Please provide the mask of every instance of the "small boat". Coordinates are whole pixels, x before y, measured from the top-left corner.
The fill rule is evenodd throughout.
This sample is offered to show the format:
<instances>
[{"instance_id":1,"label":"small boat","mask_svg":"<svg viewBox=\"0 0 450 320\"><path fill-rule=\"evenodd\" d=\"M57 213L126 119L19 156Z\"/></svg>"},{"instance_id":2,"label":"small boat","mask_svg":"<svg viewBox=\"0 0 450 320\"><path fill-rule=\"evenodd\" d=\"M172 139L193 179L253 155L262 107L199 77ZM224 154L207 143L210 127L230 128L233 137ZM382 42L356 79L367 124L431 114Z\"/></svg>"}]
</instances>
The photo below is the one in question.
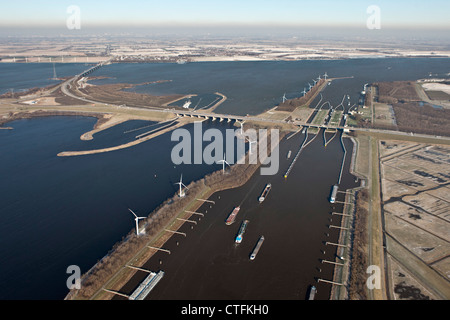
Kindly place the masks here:
<instances>
[{"instance_id":1,"label":"small boat","mask_svg":"<svg viewBox=\"0 0 450 320\"><path fill-rule=\"evenodd\" d=\"M188 109L192 102L189 100L185 102L183 106L184 109Z\"/></svg>"}]
</instances>

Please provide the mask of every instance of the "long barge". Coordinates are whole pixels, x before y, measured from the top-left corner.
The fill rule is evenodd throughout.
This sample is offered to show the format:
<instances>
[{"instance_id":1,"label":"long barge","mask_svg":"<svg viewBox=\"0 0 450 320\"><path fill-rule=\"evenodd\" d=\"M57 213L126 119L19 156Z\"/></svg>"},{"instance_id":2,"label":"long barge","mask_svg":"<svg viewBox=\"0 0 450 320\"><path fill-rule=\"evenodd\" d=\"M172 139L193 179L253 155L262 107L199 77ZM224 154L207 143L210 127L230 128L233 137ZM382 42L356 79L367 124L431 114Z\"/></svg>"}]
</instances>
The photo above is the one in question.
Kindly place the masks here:
<instances>
[{"instance_id":1,"label":"long barge","mask_svg":"<svg viewBox=\"0 0 450 320\"><path fill-rule=\"evenodd\" d=\"M334 185L332 188L331 194L330 197L330 203L335 203L338 190L338 185Z\"/></svg>"},{"instance_id":2,"label":"long barge","mask_svg":"<svg viewBox=\"0 0 450 320\"><path fill-rule=\"evenodd\" d=\"M310 288L308 300L314 300L315 295L317 291L317 290L315 286L311 286Z\"/></svg>"},{"instance_id":3,"label":"long barge","mask_svg":"<svg viewBox=\"0 0 450 320\"><path fill-rule=\"evenodd\" d=\"M260 249L265 239L264 236L261 236L256 245L253 251L250 256L250 260L254 260Z\"/></svg>"},{"instance_id":4,"label":"long barge","mask_svg":"<svg viewBox=\"0 0 450 320\"><path fill-rule=\"evenodd\" d=\"M159 273L151 272L138 287L129 297L129 300L144 300L150 292L162 278L164 276L164 272L162 271L157 272Z\"/></svg>"},{"instance_id":5,"label":"long barge","mask_svg":"<svg viewBox=\"0 0 450 320\"><path fill-rule=\"evenodd\" d=\"M272 187L270 183L266 185L260 197L259 198L259 202L262 203L266 198L271 189L271 187Z\"/></svg>"},{"instance_id":6,"label":"long barge","mask_svg":"<svg viewBox=\"0 0 450 320\"><path fill-rule=\"evenodd\" d=\"M232 225L230 224L234 223L236 217L240 209L239 205L238 207L235 207L234 209L228 217L225 223L227 224L225 225Z\"/></svg>"},{"instance_id":7,"label":"long barge","mask_svg":"<svg viewBox=\"0 0 450 320\"><path fill-rule=\"evenodd\" d=\"M245 220L241 225L240 230L239 228L238 234L235 240L235 242L239 244L240 243L242 242L245 231L249 222L249 220Z\"/></svg>"}]
</instances>

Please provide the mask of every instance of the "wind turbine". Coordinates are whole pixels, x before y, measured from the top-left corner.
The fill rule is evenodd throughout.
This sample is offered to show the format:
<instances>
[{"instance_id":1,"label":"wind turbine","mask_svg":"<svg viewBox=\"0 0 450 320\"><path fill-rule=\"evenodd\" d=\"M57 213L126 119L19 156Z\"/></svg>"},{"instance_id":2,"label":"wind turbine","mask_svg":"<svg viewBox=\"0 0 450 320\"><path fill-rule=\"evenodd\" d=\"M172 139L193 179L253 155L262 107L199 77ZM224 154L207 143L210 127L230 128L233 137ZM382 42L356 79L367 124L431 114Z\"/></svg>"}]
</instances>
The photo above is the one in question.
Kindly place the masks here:
<instances>
[{"instance_id":1,"label":"wind turbine","mask_svg":"<svg viewBox=\"0 0 450 320\"><path fill-rule=\"evenodd\" d=\"M286 93L284 93L283 97L282 100L283 98L283 103L287 100L286 95Z\"/></svg>"},{"instance_id":2,"label":"wind turbine","mask_svg":"<svg viewBox=\"0 0 450 320\"><path fill-rule=\"evenodd\" d=\"M310 83L308 83L309 87L309 89L310 91L312 87Z\"/></svg>"},{"instance_id":3,"label":"wind turbine","mask_svg":"<svg viewBox=\"0 0 450 320\"><path fill-rule=\"evenodd\" d=\"M304 88L304 90L302 92L303 96L305 96L307 92L306 93L306 88Z\"/></svg>"},{"instance_id":4,"label":"wind turbine","mask_svg":"<svg viewBox=\"0 0 450 320\"><path fill-rule=\"evenodd\" d=\"M181 173L180 181L174 184L178 184L179 186L179 197L181 198L185 196L185 192L182 189L183 185L187 190L188 188L183 184L182 179L182 175Z\"/></svg>"},{"instance_id":5,"label":"wind turbine","mask_svg":"<svg viewBox=\"0 0 450 320\"><path fill-rule=\"evenodd\" d=\"M252 149L252 144L257 143L256 139L255 141L253 141L251 140L246 138L247 142L249 142L249 153L252 154L253 154Z\"/></svg>"},{"instance_id":6,"label":"wind turbine","mask_svg":"<svg viewBox=\"0 0 450 320\"><path fill-rule=\"evenodd\" d=\"M326 80L328 76L326 72L325 72L324 76L325 80Z\"/></svg>"},{"instance_id":7,"label":"wind turbine","mask_svg":"<svg viewBox=\"0 0 450 320\"><path fill-rule=\"evenodd\" d=\"M314 85L315 86L317 82L317 80L313 79Z\"/></svg>"},{"instance_id":8,"label":"wind turbine","mask_svg":"<svg viewBox=\"0 0 450 320\"><path fill-rule=\"evenodd\" d=\"M225 165L226 163L229 167L230 166L228 162L226 160L225 153L224 156L223 160L221 160L217 161L217 165L218 164L222 163L223 165L223 174L225 171Z\"/></svg>"},{"instance_id":9,"label":"wind turbine","mask_svg":"<svg viewBox=\"0 0 450 320\"><path fill-rule=\"evenodd\" d=\"M319 75L317 79L319 82L321 80L321 76Z\"/></svg>"},{"instance_id":10,"label":"wind turbine","mask_svg":"<svg viewBox=\"0 0 450 320\"><path fill-rule=\"evenodd\" d=\"M139 234L139 230L138 225L139 219L144 219L147 217L138 217L131 209L127 209L135 216L136 229L136 233L137 237Z\"/></svg>"},{"instance_id":11,"label":"wind turbine","mask_svg":"<svg viewBox=\"0 0 450 320\"><path fill-rule=\"evenodd\" d=\"M241 128L241 136L243 133L243 125L245 122L246 121L241 122L237 120L235 121L238 122L240 124Z\"/></svg>"}]
</instances>

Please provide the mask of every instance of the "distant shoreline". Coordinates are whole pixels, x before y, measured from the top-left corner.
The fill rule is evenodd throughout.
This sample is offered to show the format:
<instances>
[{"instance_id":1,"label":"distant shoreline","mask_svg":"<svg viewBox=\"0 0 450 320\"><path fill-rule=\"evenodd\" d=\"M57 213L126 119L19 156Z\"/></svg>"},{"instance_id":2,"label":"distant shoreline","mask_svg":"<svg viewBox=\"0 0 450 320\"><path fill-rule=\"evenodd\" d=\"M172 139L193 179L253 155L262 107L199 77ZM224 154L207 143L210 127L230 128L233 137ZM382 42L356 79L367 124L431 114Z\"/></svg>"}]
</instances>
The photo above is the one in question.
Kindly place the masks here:
<instances>
[{"instance_id":1,"label":"distant shoreline","mask_svg":"<svg viewBox=\"0 0 450 320\"><path fill-rule=\"evenodd\" d=\"M422 53L414 51L394 54L364 54L352 51L346 54L324 55L321 53L316 53L312 55L297 55L291 58L273 57L261 57L245 55L231 56L215 56L189 57L184 64L199 62L261 62L265 61L270 62L283 61L283 62L306 61L327 61L346 60L369 59L391 59L402 58L406 59L423 58L450 58L450 53ZM58 63L94 64L112 59L110 56L101 56L97 57L91 57L92 59L88 61L83 61L74 57L66 57L64 61L59 57L54 57L59 60L52 61L47 57L29 57L27 60L26 57L17 57L15 62L13 58L1 59L0 63L18 63L22 64L33 63ZM125 59L120 61L114 60L110 63L171 63L175 64L182 59L164 59L160 57L138 57L130 56ZM38 58L43 60L38 62Z\"/></svg>"}]
</instances>

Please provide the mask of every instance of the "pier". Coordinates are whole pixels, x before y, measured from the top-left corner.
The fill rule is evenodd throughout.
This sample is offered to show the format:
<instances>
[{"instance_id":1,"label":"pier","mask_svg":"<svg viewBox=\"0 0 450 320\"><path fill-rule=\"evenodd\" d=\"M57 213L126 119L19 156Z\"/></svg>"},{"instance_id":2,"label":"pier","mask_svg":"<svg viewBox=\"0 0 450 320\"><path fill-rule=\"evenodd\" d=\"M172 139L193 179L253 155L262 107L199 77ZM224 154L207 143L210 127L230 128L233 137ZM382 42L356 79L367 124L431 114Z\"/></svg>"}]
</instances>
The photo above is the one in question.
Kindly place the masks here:
<instances>
[{"instance_id":1,"label":"pier","mask_svg":"<svg viewBox=\"0 0 450 320\"><path fill-rule=\"evenodd\" d=\"M339 247L348 248L350 247L347 245L337 244L339 243L326 242L325 245L331 245Z\"/></svg>"},{"instance_id":2,"label":"pier","mask_svg":"<svg viewBox=\"0 0 450 320\"><path fill-rule=\"evenodd\" d=\"M325 263L332 264L340 266L344 266L344 264L330 261L326 260L322 260L321 263Z\"/></svg>"},{"instance_id":3,"label":"pier","mask_svg":"<svg viewBox=\"0 0 450 320\"><path fill-rule=\"evenodd\" d=\"M183 235L185 238L187 235L188 234L181 232L175 231L167 229L164 229L164 231L170 232L170 233Z\"/></svg>"},{"instance_id":4,"label":"pier","mask_svg":"<svg viewBox=\"0 0 450 320\"><path fill-rule=\"evenodd\" d=\"M347 217L351 217L351 215L342 213L333 212L330 214L335 215L337 215Z\"/></svg>"},{"instance_id":5,"label":"pier","mask_svg":"<svg viewBox=\"0 0 450 320\"><path fill-rule=\"evenodd\" d=\"M106 292L110 293L124 297L128 299L130 298L130 296L123 293L121 293L117 291L107 289L103 288L102 290Z\"/></svg>"},{"instance_id":6,"label":"pier","mask_svg":"<svg viewBox=\"0 0 450 320\"><path fill-rule=\"evenodd\" d=\"M340 184L343 172L344 164L345 164L346 154L347 153L343 140L343 136L341 133L340 139L342 147L344 151L344 153L343 157L340 171L338 181L338 185Z\"/></svg>"},{"instance_id":7,"label":"pier","mask_svg":"<svg viewBox=\"0 0 450 320\"><path fill-rule=\"evenodd\" d=\"M308 138L308 131L307 133L308 128L306 126L305 128L305 138L299 150L293 160L291 164L285 174L284 177L287 178L290 173L292 169L303 149Z\"/></svg>"},{"instance_id":8,"label":"pier","mask_svg":"<svg viewBox=\"0 0 450 320\"><path fill-rule=\"evenodd\" d=\"M185 210L186 213L194 214L199 215L203 217L205 215L202 213L190 211Z\"/></svg>"},{"instance_id":9,"label":"pier","mask_svg":"<svg viewBox=\"0 0 450 320\"><path fill-rule=\"evenodd\" d=\"M347 228L339 226L330 225L329 228L332 228L346 230L350 230L350 228Z\"/></svg>"},{"instance_id":10,"label":"pier","mask_svg":"<svg viewBox=\"0 0 450 320\"><path fill-rule=\"evenodd\" d=\"M186 219L178 218L176 219L178 220L191 223L196 224L197 224L197 221L190 220Z\"/></svg>"},{"instance_id":11,"label":"pier","mask_svg":"<svg viewBox=\"0 0 450 320\"><path fill-rule=\"evenodd\" d=\"M334 134L333 135L330 139L330 140L327 141L326 138L326 133L328 129L325 129L323 132L324 146L326 147L328 144L329 143L335 138L338 132L338 130L335 130Z\"/></svg>"},{"instance_id":12,"label":"pier","mask_svg":"<svg viewBox=\"0 0 450 320\"><path fill-rule=\"evenodd\" d=\"M154 250L166 252L166 253L171 254L170 250L165 249L161 248L154 247L150 246L147 246L147 248L154 249Z\"/></svg>"},{"instance_id":13,"label":"pier","mask_svg":"<svg viewBox=\"0 0 450 320\"><path fill-rule=\"evenodd\" d=\"M321 279L316 280L319 282L323 282L331 284L340 286L344 286L344 284L331 281L322 279Z\"/></svg>"},{"instance_id":14,"label":"pier","mask_svg":"<svg viewBox=\"0 0 450 320\"><path fill-rule=\"evenodd\" d=\"M215 204L215 201L208 200L202 199L195 199L199 201L208 202L214 204Z\"/></svg>"}]
</instances>

